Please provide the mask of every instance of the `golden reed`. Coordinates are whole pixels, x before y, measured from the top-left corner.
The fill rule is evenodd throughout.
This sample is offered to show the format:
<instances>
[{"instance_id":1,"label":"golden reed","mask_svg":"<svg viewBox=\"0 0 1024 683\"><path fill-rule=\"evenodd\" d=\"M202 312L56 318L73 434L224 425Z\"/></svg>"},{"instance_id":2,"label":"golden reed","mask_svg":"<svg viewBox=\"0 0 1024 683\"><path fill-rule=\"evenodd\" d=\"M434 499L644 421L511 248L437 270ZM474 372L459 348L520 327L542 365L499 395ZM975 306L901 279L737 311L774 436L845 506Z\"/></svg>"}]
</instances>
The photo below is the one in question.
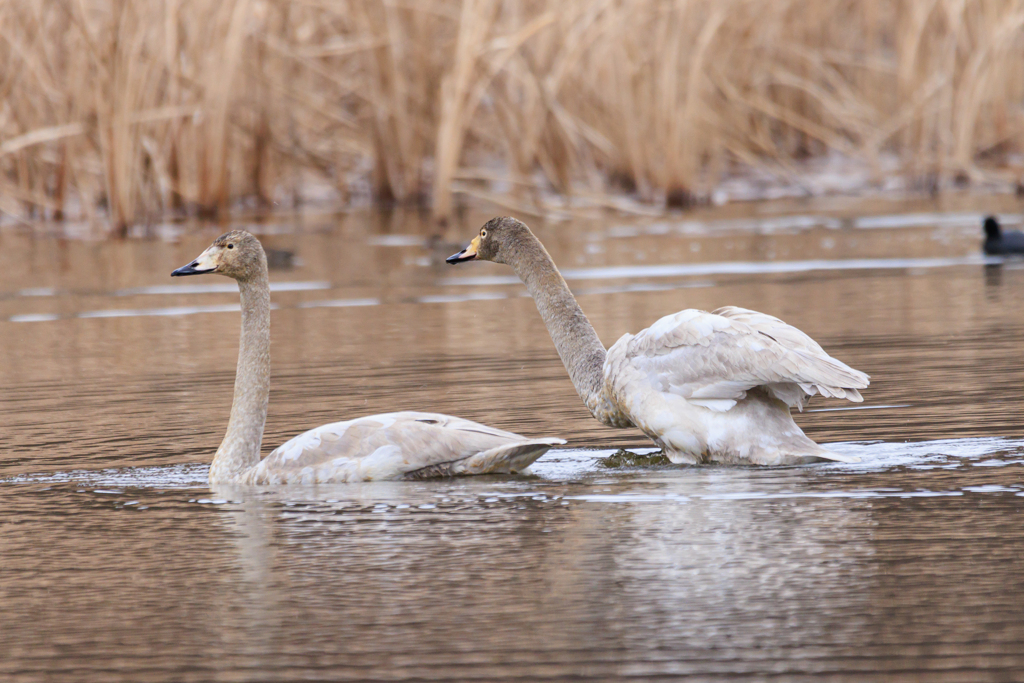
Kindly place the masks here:
<instances>
[{"instance_id":1,"label":"golden reed","mask_svg":"<svg viewBox=\"0 0 1024 683\"><path fill-rule=\"evenodd\" d=\"M26 218L80 217L105 222L121 232L130 224L186 213L213 217L235 207L295 198L310 179L335 186L342 202L367 193L377 201L423 203L442 221L453 212L452 192L479 192L481 181L500 177L509 203L529 206L540 190L603 197L627 190L646 201L681 206L736 168L754 166L791 174L794 160L835 150L877 167L880 154L894 154L907 177L970 181L996 173L1022 149L1024 78L1024 0L52 0L7 0L0 4L0 211Z\"/></svg>"}]
</instances>

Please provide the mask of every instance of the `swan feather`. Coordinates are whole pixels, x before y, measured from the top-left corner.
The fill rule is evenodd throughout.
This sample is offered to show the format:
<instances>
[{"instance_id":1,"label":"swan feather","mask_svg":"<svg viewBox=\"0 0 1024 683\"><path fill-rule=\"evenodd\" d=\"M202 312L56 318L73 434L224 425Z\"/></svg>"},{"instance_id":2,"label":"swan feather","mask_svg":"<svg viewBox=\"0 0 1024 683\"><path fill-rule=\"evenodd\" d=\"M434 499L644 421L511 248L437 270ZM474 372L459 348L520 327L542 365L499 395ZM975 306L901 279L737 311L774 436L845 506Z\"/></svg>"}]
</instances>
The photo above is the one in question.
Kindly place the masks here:
<instances>
[{"instance_id":1,"label":"swan feather","mask_svg":"<svg viewBox=\"0 0 1024 683\"><path fill-rule=\"evenodd\" d=\"M316 427L296 436L260 460L260 453L270 393L270 291L266 255L257 237L237 229L221 236L194 261L172 272L172 276L218 273L235 279L239 286L242 314L242 327L232 406L226 433L212 461L208 477L211 484L334 483L441 475L519 472L554 445L566 443L559 439L531 439L452 416L431 413L401 412L376 415Z\"/></svg>"},{"instance_id":2,"label":"swan feather","mask_svg":"<svg viewBox=\"0 0 1024 683\"><path fill-rule=\"evenodd\" d=\"M496 217L484 225L470 247L449 259L454 264L471 258L509 264L527 287L575 388L593 416L606 425L618 427L636 426L662 447L672 462L778 465L799 463L820 458L850 461L849 457L829 452L809 439L792 418L791 407L802 408L807 397L817 395L861 401L859 389L868 386L868 376L827 355L809 336L775 317L736 307L721 308L712 313L690 308L664 317L637 335L624 335L607 351L545 248L525 224L511 217Z\"/></svg>"},{"instance_id":3,"label":"swan feather","mask_svg":"<svg viewBox=\"0 0 1024 683\"><path fill-rule=\"evenodd\" d=\"M566 442L556 438L526 439L516 434L448 415L410 411L377 415L320 426L298 435L276 449L243 476L245 484L318 483L380 480L402 478L423 478L428 472L433 476L450 476L459 474L504 473L521 471L554 445Z\"/></svg>"},{"instance_id":4,"label":"swan feather","mask_svg":"<svg viewBox=\"0 0 1024 683\"><path fill-rule=\"evenodd\" d=\"M816 394L858 402L862 399L857 389L868 386L868 376L831 357L805 333L769 315L734 307L727 307L711 313L690 309L666 316L636 335L626 335L608 351L613 360L627 361L647 376L653 387L715 410L725 405L707 402L742 400L750 389L764 385L771 394L791 407L802 409L805 399Z\"/></svg>"}]
</instances>

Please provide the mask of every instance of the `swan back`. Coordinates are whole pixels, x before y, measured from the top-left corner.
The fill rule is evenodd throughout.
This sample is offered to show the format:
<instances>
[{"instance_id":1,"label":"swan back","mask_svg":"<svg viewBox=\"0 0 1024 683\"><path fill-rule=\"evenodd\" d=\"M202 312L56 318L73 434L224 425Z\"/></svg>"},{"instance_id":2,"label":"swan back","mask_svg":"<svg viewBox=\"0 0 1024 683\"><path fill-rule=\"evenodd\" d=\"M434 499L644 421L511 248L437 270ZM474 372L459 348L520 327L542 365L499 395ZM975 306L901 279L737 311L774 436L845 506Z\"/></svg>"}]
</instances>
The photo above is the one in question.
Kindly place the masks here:
<instances>
[{"instance_id":1,"label":"swan back","mask_svg":"<svg viewBox=\"0 0 1024 683\"><path fill-rule=\"evenodd\" d=\"M521 471L554 445L566 442L553 438L532 439L467 420L442 414L414 412L400 412L370 416L321 426L296 436L276 449L244 476L245 483L258 484L344 482Z\"/></svg>"},{"instance_id":2,"label":"swan back","mask_svg":"<svg viewBox=\"0 0 1024 683\"><path fill-rule=\"evenodd\" d=\"M862 398L857 389L869 386L868 376L831 357L806 334L772 316L736 307L727 307L711 313L690 309L664 317L635 336L625 335L609 351L605 372L606 382L612 379L611 393L621 393L614 380L627 365L641 372L652 389L680 396L691 403L718 411L729 410L753 388L763 386L776 397L792 407L802 408L805 397L817 394L860 402Z\"/></svg>"}]
</instances>

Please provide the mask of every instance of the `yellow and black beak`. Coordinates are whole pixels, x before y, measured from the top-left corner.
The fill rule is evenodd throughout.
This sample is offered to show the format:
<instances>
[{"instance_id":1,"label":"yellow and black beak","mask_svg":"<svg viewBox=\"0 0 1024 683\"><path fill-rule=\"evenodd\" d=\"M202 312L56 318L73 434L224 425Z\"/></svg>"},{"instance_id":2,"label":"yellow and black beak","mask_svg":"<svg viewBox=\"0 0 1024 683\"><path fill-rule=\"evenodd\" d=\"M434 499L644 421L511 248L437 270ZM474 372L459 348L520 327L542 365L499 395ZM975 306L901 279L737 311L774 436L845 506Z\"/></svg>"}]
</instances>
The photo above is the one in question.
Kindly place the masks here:
<instances>
[{"instance_id":1,"label":"yellow and black beak","mask_svg":"<svg viewBox=\"0 0 1024 683\"><path fill-rule=\"evenodd\" d=\"M477 235L465 249L447 258L446 262L453 265L462 262L474 260L476 259L480 241L480 237Z\"/></svg>"},{"instance_id":2,"label":"yellow and black beak","mask_svg":"<svg viewBox=\"0 0 1024 683\"><path fill-rule=\"evenodd\" d=\"M212 252L213 246L203 252L200 256L190 263L171 272L171 277L180 276L195 275L214 272L216 269L216 264L213 260L211 250Z\"/></svg>"}]
</instances>

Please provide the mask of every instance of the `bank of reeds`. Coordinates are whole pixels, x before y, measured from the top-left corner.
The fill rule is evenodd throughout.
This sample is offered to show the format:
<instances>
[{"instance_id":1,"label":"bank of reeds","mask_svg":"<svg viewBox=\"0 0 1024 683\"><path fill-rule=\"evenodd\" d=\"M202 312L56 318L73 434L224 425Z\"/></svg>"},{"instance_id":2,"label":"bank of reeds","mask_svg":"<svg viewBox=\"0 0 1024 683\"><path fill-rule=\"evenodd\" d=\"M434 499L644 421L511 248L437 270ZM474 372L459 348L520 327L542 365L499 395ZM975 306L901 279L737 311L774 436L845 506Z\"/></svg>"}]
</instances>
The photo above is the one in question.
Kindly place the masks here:
<instances>
[{"instance_id":1,"label":"bank of reeds","mask_svg":"<svg viewBox=\"0 0 1024 683\"><path fill-rule=\"evenodd\" d=\"M494 179L512 206L530 206L542 192L598 197L626 192L653 203L681 207L730 173L749 165L790 174L800 159L835 151L875 164L883 152L897 155L904 175L933 184L978 179L1022 150L1024 79L1024 0L82 0L7 0L0 4L0 211L26 218L86 217L115 227L177 215L221 216L235 207L300 202L310 181L335 188L334 201L414 202L429 205L440 220L452 214L454 191L471 191Z\"/></svg>"}]
</instances>

